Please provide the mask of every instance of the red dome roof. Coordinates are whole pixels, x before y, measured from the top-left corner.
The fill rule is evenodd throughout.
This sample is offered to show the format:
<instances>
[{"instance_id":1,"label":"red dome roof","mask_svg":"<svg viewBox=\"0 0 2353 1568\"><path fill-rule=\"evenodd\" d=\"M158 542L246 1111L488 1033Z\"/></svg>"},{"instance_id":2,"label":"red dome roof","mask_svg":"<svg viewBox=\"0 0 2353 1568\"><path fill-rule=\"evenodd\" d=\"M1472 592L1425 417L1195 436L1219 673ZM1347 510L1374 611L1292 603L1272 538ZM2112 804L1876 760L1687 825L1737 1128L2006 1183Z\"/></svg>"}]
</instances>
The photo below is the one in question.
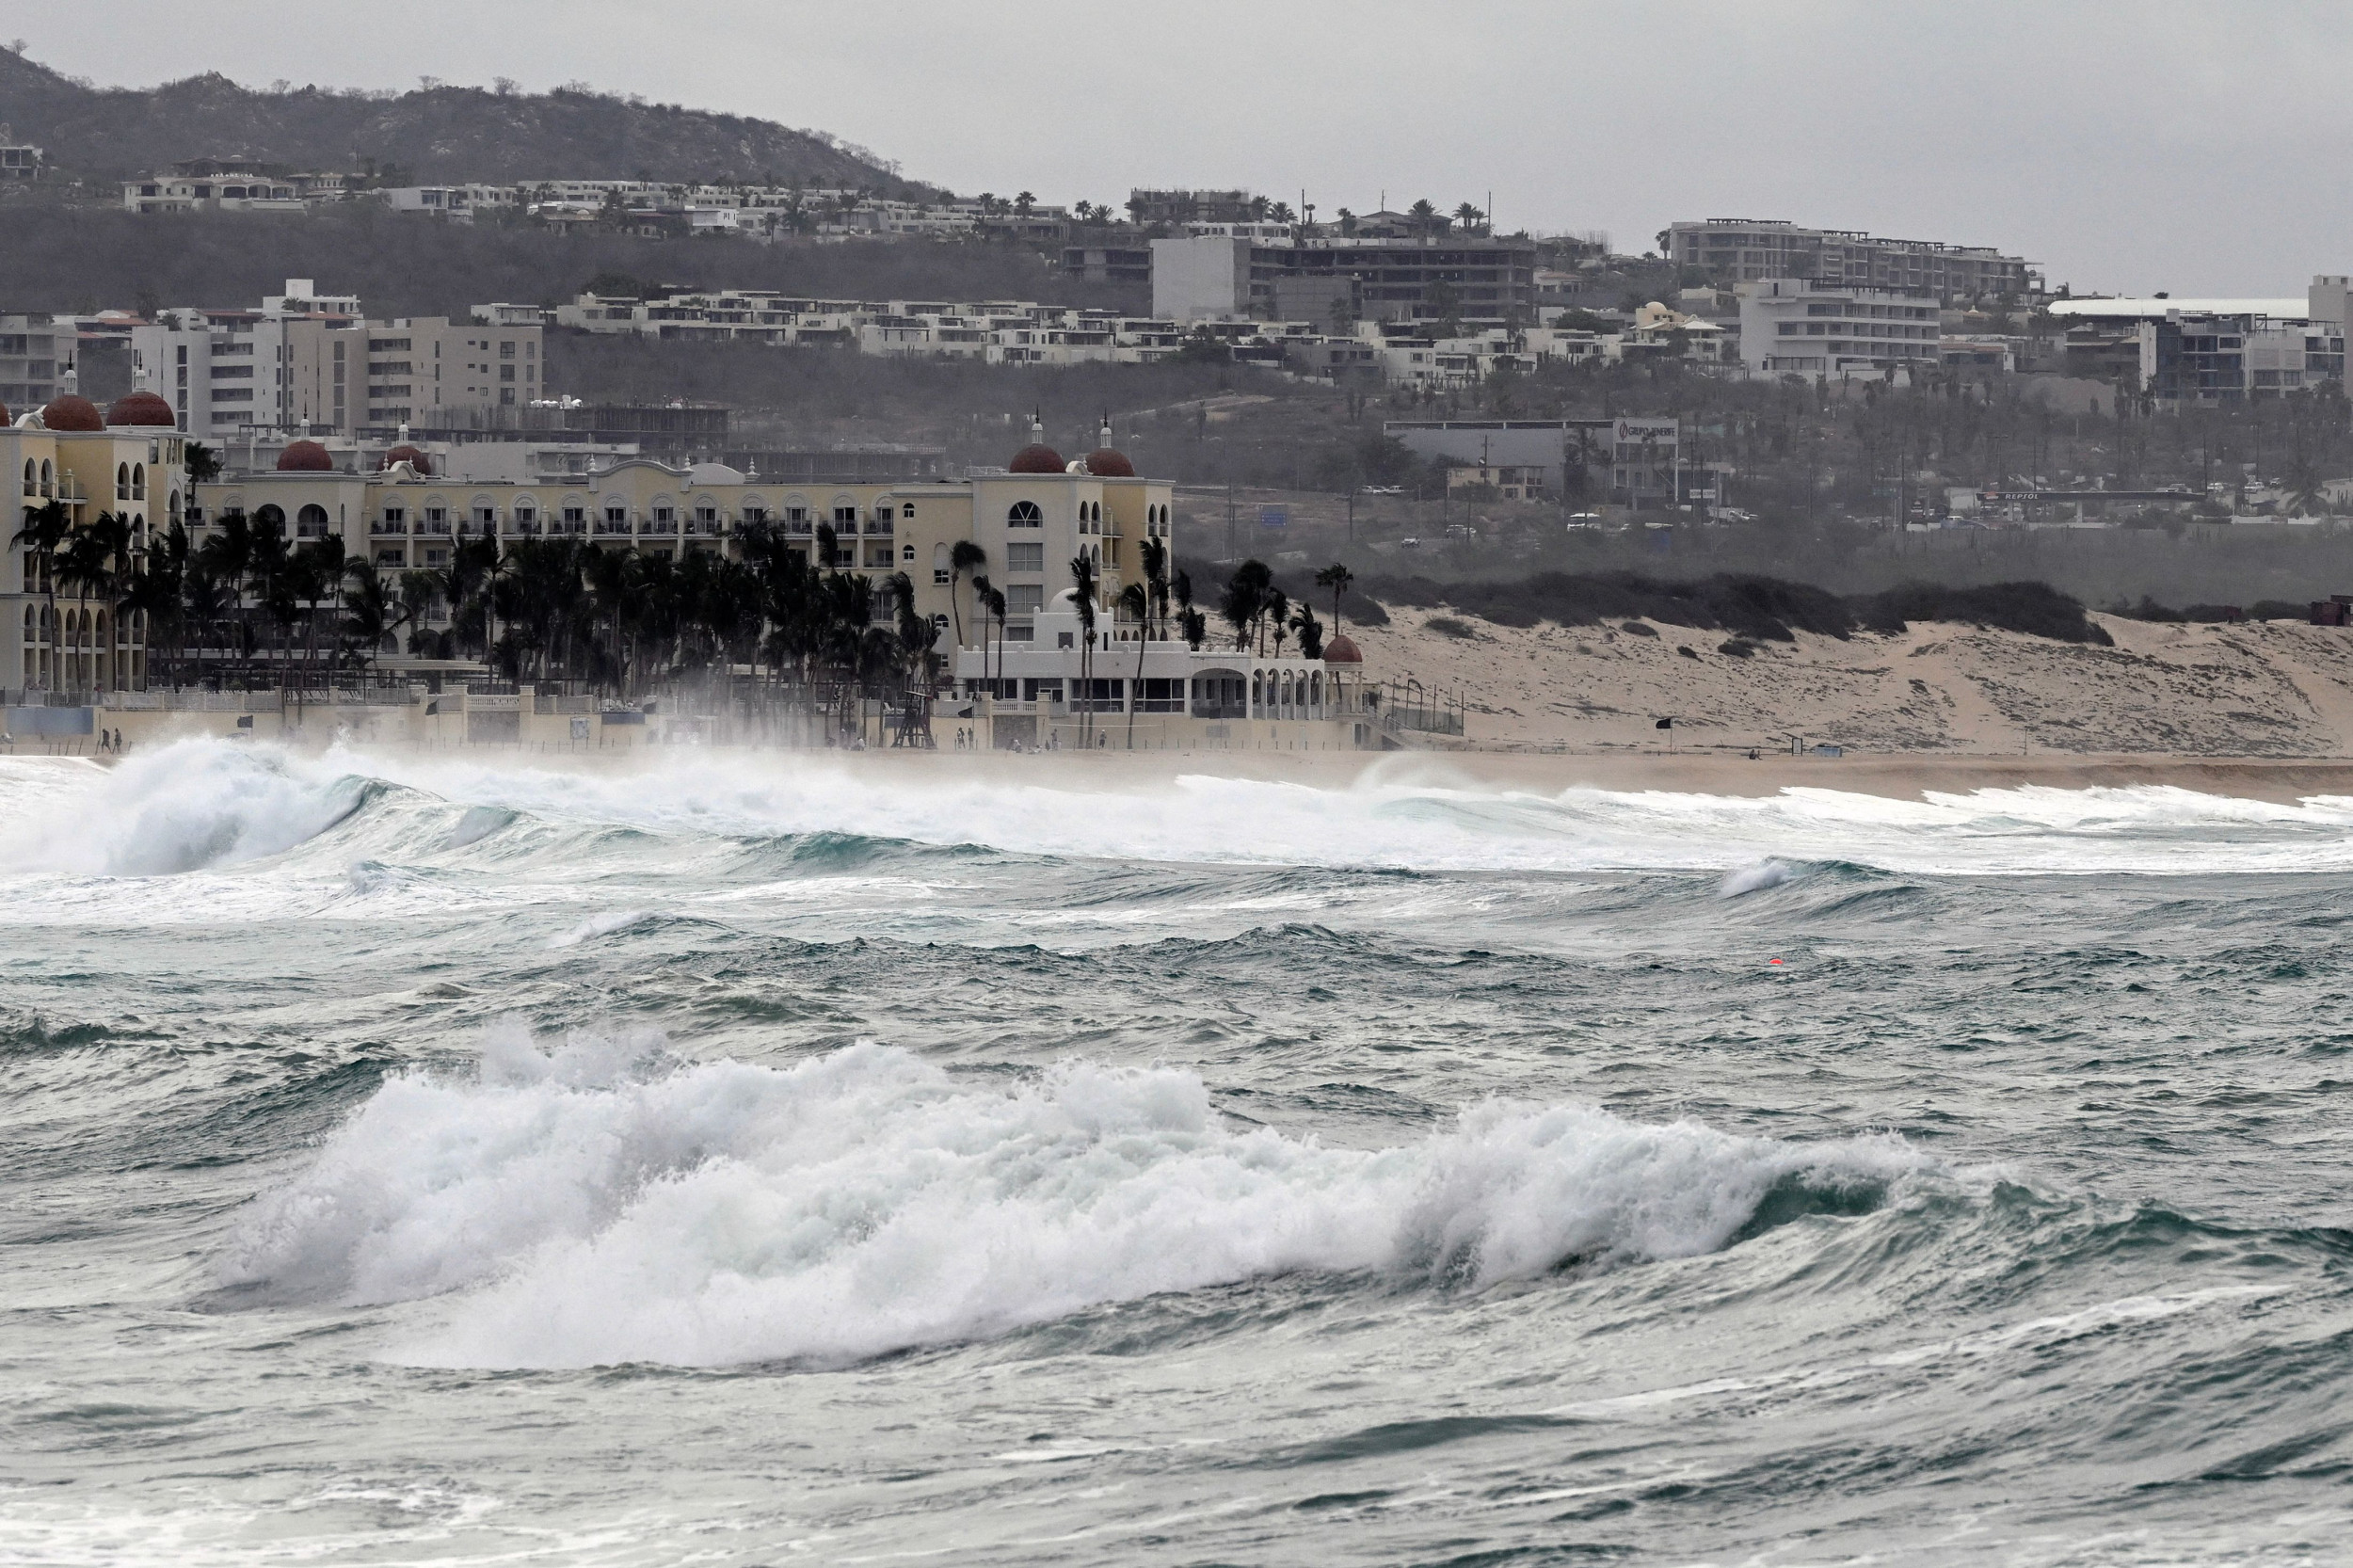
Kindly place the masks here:
<instances>
[{"instance_id":1,"label":"red dome roof","mask_svg":"<svg viewBox=\"0 0 2353 1568\"><path fill-rule=\"evenodd\" d=\"M333 472L333 460L325 447L316 441L305 440L292 442L280 454L276 466L279 472Z\"/></svg>"},{"instance_id":2,"label":"red dome roof","mask_svg":"<svg viewBox=\"0 0 2353 1568\"><path fill-rule=\"evenodd\" d=\"M1363 664L1363 657L1356 644L1344 633L1334 636L1324 645L1323 661L1327 664Z\"/></svg>"},{"instance_id":3,"label":"red dome roof","mask_svg":"<svg viewBox=\"0 0 2353 1568\"><path fill-rule=\"evenodd\" d=\"M1066 468L1064 459L1053 449L1041 443L1033 443L1023 448L1013 456L1007 465L1008 472L1019 474L1064 473Z\"/></svg>"},{"instance_id":4,"label":"red dome roof","mask_svg":"<svg viewBox=\"0 0 2353 1568\"><path fill-rule=\"evenodd\" d=\"M1103 447L1090 453L1083 461L1088 472L1096 477L1136 477L1136 472L1130 460L1123 454L1112 448Z\"/></svg>"},{"instance_id":5,"label":"red dome roof","mask_svg":"<svg viewBox=\"0 0 2353 1568\"><path fill-rule=\"evenodd\" d=\"M388 450L384 456L383 466L388 469L396 463L407 462L421 475L430 475L433 472L431 458L419 448L411 444L404 443Z\"/></svg>"},{"instance_id":6,"label":"red dome roof","mask_svg":"<svg viewBox=\"0 0 2353 1568\"><path fill-rule=\"evenodd\" d=\"M102 432L106 426L97 407L88 399L68 392L56 397L40 410L44 427L51 431L80 432Z\"/></svg>"},{"instance_id":7,"label":"red dome roof","mask_svg":"<svg viewBox=\"0 0 2353 1568\"><path fill-rule=\"evenodd\" d=\"M106 411L105 419L108 426L159 426L176 428L176 417L169 404L155 392L141 390L114 400Z\"/></svg>"}]
</instances>

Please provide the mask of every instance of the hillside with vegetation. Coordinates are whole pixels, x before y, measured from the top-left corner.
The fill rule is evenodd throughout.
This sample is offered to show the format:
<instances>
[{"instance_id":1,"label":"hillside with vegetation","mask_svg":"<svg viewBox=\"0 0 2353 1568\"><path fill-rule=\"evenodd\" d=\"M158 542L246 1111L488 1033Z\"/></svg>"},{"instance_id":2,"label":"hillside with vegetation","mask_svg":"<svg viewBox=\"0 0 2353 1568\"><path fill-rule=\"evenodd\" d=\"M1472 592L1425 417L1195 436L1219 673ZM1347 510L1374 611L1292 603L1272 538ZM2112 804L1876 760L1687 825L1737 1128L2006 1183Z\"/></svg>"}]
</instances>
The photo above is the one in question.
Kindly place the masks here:
<instances>
[{"instance_id":1,"label":"hillside with vegetation","mask_svg":"<svg viewBox=\"0 0 2353 1568\"><path fill-rule=\"evenodd\" d=\"M707 112L568 86L545 93L524 93L506 82L489 89L432 82L402 93L279 84L256 90L214 72L149 88L103 88L63 75L12 50L0 50L0 118L19 137L43 146L53 166L67 177L95 181L127 178L198 157L257 159L303 170L378 170L388 183L513 182L547 178L629 178L681 182L747 182L912 191L891 164L825 135L748 117Z\"/></svg>"},{"instance_id":2,"label":"hillside with vegetation","mask_svg":"<svg viewBox=\"0 0 2353 1568\"><path fill-rule=\"evenodd\" d=\"M372 315L464 315L469 306L491 300L552 305L568 299L599 275L622 274L666 287L773 289L822 297L1023 298L1079 304L1112 304L1123 297L1117 288L1067 280L1034 250L1000 244L779 241L768 244L742 238L654 239L603 231L569 233L526 224L454 224L363 201L329 204L307 215L214 213L138 215L115 207L56 205L10 208L0 225L0 309L67 311L252 305L289 277L312 277L324 289L357 294Z\"/></svg>"}]
</instances>

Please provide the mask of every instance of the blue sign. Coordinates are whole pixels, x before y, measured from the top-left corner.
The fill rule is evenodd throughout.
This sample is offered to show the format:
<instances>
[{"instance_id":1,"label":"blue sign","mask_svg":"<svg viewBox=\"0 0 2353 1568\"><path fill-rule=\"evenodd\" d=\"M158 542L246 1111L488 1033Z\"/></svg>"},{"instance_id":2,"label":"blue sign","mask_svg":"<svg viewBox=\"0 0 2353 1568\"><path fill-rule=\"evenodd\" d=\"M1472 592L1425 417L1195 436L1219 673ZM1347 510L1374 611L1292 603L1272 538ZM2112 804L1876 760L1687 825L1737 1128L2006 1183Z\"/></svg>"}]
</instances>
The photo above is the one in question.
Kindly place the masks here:
<instances>
[{"instance_id":1,"label":"blue sign","mask_svg":"<svg viewBox=\"0 0 2353 1568\"><path fill-rule=\"evenodd\" d=\"M1289 518L1287 505L1279 504L1266 504L1259 507L1258 523L1261 528L1279 530L1288 528Z\"/></svg>"}]
</instances>

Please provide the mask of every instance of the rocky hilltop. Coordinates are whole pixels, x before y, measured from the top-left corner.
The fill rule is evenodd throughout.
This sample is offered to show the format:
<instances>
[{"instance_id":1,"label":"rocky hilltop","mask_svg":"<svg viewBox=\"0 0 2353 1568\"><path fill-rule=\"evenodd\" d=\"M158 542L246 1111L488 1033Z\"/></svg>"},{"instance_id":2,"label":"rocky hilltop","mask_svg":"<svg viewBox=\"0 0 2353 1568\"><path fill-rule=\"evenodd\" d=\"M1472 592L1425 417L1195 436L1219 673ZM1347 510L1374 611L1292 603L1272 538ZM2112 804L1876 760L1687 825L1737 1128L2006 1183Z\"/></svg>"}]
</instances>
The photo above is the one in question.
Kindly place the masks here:
<instances>
[{"instance_id":1,"label":"rocky hilltop","mask_svg":"<svg viewBox=\"0 0 2353 1568\"><path fill-rule=\"evenodd\" d=\"M878 161L818 134L756 119L637 102L579 88L533 93L439 85L392 95L303 87L256 90L212 72L145 89L99 88L69 78L16 53L0 49L0 118L19 137L44 147L53 165L68 176L99 181L129 177L198 157L251 158L299 169L356 169L371 162L407 183L500 182L567 176L694 182L732 180L900 191L914 189Z\"/></svg>"}]
</instances>

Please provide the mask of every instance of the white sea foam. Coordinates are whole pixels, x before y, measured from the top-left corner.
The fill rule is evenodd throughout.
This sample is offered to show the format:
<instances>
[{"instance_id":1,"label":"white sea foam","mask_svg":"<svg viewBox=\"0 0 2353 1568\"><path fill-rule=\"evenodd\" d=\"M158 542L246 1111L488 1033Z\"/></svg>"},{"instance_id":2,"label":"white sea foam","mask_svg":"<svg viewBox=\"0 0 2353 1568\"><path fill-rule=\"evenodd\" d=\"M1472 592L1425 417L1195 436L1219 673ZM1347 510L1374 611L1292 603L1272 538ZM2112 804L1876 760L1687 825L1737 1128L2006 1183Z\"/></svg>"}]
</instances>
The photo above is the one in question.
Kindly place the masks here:
<instances>
[{"instance_id":1,"label":"white sea foam","mask_svg":"<svg viewBox=\"0 0 2353 1568\"><path fill-rule=\"evenodd\" d=\"M576 926L552 939L548 945L552 949L571 947L595 937L622 930L646 918L648 911L632 909L600 913L584 920Z\"/></svg>"},{"instance_id":2,"label":"white sea foam","mask_svg":"<svg viewBox=\"0 0 2353 1568\"><path fill-rule=\"evenodd\" d=\"M2353 870L2353 799L2322 796L2285 806L2164 788L2062 790L2038 786L1895 800L1807 787L1759 799L1576 788L1550 793L1473 788L1439 776L1379 770L1345 789L1196 775L1133 789L1088 789L1081 774L1041 771L1038 780L854 767L804 756L700 752L657 757L640 772L582 772L424 756L340 752L307 760L250 744L195 740L136 757L111 772L71 761L22 760L0 769L0 872L152 875L283 858L350 811L370 776L409 787L370 812L368 856L392 863L445 863L487 876L521 849L541 855L575 835L581 870L601 867L625 851L585 840L587 831L624 826L733 857L742 840L824 834L1115 860L1429 870L1693 870L1733 873L1728 893L1750 888L1743 867L1844 859L1910 874L2144 873Z\"/></svg>"},{"instance_id":3,"label":"white sea foam","mask_svg":"<svg viewBox=\"0 0 2353 1568\"><path fill-rule=\"evenodd\" d=\"M1749 866L1737 868L1725 874L1720 889L1722 896L1729 898L1787 883L1797 874L1796 870L1786 862L1776 859L1767 859Z\"/></svg>"},{"instance_id":4,"label":"white sea foam","mask_svg":"<svg viewBox=\"0 0 2353 1568\"><path fill-rule=\"evenodd\" d=\"M349 813L359 802L362 780L294 761L280 751L192 740L143 752L110 770L66 762L79 788L49 791L0 837L0 868L133 877L170 874L275 856L320 833Z\"/></svg>"},{"instance_id":5,"label":"white sea foam","mask_svg":"<svg viewBox=\"0 0 2353 1568\"><path fill-rule=\"evenodd\" d=\"M730 1061L647 1070L640 1043L576 1040L545 1056L511 1032L492 1039L481 1082L409 1075L391 1080L323 1148L310 1169L253 1205L221 1270L227 1283L355 1304L460 1292L392 1357L426 1365L528 1367L846 1358L998 1334L1092 1305L1301 1271L1373 1271L1480 1284L1539 1273L1573 1257L1600 1265L1691 1256L1725 1246L1774 1184L1793 1176L1831 1186L1888 1183L1922 1167L1921 1158L1892 1137L1810 1145L1731 1136L1693 1123L1636 1125L1590 1107L1483 1102L1419 1143L1364 1152L1226 1124L1192 1073L1072 1064L1020 1087L969 1086L903 1050L864 1044L783 1069Z\"/></svg>"}]
</instances>

